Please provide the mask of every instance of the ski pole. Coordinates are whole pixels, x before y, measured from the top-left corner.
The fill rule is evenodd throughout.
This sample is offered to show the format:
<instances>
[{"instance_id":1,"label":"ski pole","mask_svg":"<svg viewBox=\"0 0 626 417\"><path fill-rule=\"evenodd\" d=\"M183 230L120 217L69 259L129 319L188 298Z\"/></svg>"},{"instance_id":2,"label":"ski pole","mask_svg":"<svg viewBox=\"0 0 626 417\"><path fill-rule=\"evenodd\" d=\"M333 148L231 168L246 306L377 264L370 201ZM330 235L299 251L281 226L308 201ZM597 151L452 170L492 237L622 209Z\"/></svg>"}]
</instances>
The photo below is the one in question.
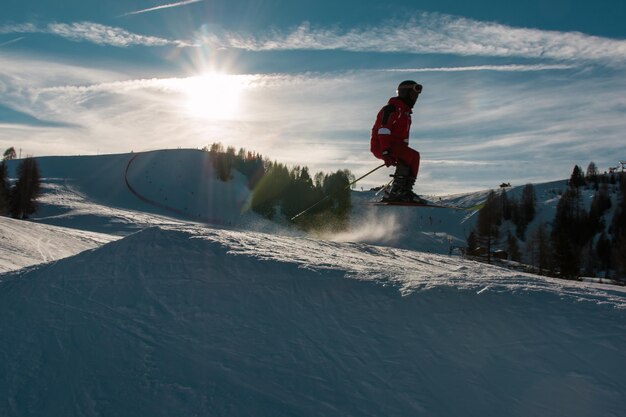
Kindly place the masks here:
<instances>
[{"instance_id":1,"label":"ski pole","mask_svg":"<svg viewBox=\"0 0 626 417\"><path fill-rule=\"evenodd\" d=\"M382 164L374 169L353 181L344 187L344 188L326 196L317 202L301 212L291 218L290 221L292 221L314 208L323 202L350 187L357 182L362 179L371 174L377 170L385 166L385 164Z\"/></svg>"},{"instance_id":2,"label":"ski pole","mask_svg":"<svg viewBox=\"0 0 626 417\"><path fill-rule=\"evenodd\" d=\"M375 196L377 196L382 192L386 190L390 185L391 187L392 182L394 181L395 177L394 177L385 185L379 190L375 193Z\"/></svg>"}]
</instances>

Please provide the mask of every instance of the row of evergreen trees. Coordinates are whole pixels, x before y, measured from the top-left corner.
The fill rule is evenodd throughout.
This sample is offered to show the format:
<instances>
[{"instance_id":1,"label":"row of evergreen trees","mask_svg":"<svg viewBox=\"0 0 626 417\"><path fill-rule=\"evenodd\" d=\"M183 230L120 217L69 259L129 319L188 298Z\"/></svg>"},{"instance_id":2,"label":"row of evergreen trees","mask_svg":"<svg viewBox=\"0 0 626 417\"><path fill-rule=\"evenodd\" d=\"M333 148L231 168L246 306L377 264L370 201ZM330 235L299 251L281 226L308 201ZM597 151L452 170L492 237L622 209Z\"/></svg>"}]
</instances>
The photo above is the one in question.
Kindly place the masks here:
<instances>
[{"instance_id":1,"label":"row of evergreen trees","mask_svg":"<svg viewBox=\"0 0 626 417\"><path fill-rule=\"evenodd\" d=\"M36 212L37 209L36 200L39 195L41 183L39 168L36 159L29 157L24 159L17 167L17 181L12 185L9 180L7 161L15 158L15 153L14 148L10 148L5 151L3 160L0 163L0 215L13 217L19 219L25 219Z\"/></svg>"},{"instance_id":2,"label":"row of evergreen trees","mask_svg":"<svg viewBox=\"0 0 626 417\"><path fill-rule=\"evenodd\" d=\"M592 175L589 170L586 177L577 165L570 179L568 188L559 201L552 227L550 246L546 248L548 262L545 267L549 274L557 273L562 276L570 278L578 277L581 273L588 276L594 276L600 271L609 276L612 270L616 278L626 282L626 177L624 173L613 175ZM595 191L590 205L585 202L582 191L583 187L592 187ZM610 219L607 213L613 205L609 188L612 184L616 188L616 206Z\"/></svg>"},{"instance_id":3,"label":"row of evergreen trees","mask_svg":"<svg viewBox=\"0 0 626 417\"><path fill-rule=\"evenodd\" d=\"M221 143L214 143L210 146L202 149L209 153L212 164L216 172L217 178L223 181L227 181L231 179L233 169L241 173L248 178L250 188L253 189L256 184L267 170L268 161L264 159L261 155L255 152L248 151L242 148L238 151L233 147L229 147L225 149Z\"/></svg>"},{"instance_id":4,"label":"row of evergreen trees","mask_svg":"<svg viewBox=\"0 0 626 417\"><path fill-rule=\"evenodd\" d=\"M488 193L487 198L479 212L475 230L471 232L468 238L468 254L475 254L479 253L479 248L483 248L488 261L491 262L491 257L495 248L501 246L501 227L504 222L510 222L516 233L512 234L510 227L506 237L508 254L513 258L519 261L519 247L517 240L524 240L528 225L533 221L536 211L536 196L533 184L528 184L523 188L520 200L509 198L504 187L499 195L493 189Z\"/></svg>"},{"instance_id":5,"label":"row of evergreen trees","mask_svg":"<svg viewBox=\"0 0 626 417\"><path fill-rule=\"evenodd\" d=\"M294 222L300 227L307 230L328 228L334 230L347 229L351 207L350 183L355 179L349 170L340 170L330 174L319 172L312 177L307 167L296 166L290 169L286 165L265 159L259 154L241 149L237 151L231 147L225 149L220 143L215 143L203 149L209 153L218 178L227 182L232 176L232 169L237 170L247 178L249 187L252 191L251 209L269 219L290 219L304 210L321 201L304 216L298 217Z\"/></svg>"},{"instance_id":6,"label":"row of evergreen trees","mask_svg":"<svg viewBox=\"0 0 626 417\"><path fill-rule=\"evenodd\" d=\"M506 248L509 259L526 263L536 268L539 273L573 279L581 275L592 276L609 276L626 282L626 178L626 174L599 174L595 165L591 162L585 175L580 167L575 167L565 190L560 197L553 220L540 222L528 234L526 229L536 215L534 187L529 183L523 190L520 202L509 199L504 188L499 194L491 190L478 216L476 227L468 238L468 254L484 253L490 263L494 248ZM610 186L617 192L617 206L610 217L608 212L612 205ZM590 204L584 200L583 191L584 187L595 192ZM500 232L504 227L506 236Z\"/></svg>"}]
</instances>

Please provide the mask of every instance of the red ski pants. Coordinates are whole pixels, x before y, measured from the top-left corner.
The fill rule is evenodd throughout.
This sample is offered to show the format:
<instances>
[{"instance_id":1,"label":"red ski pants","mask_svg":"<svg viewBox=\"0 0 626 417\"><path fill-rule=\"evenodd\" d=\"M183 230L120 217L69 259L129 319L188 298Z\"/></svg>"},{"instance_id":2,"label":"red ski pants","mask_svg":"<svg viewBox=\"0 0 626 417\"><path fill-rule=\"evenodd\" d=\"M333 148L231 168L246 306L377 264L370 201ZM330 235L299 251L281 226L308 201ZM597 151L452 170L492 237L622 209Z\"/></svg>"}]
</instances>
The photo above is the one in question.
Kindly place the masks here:
<instances>
[{"instance_id":1,"label":"red ski pants","mask_svg":"<svg viewBox=\"0 0 626 417\"><path fill-rule=\"evenodd\" d=\"M385 148L390 150L392 156L396 158L400 162L401 162L411 168L411 175L416 178L420 168L420 153L414 149L410 148L406 143L394 141L386 145L389 145Z\"/></svg>"}]
</instances>

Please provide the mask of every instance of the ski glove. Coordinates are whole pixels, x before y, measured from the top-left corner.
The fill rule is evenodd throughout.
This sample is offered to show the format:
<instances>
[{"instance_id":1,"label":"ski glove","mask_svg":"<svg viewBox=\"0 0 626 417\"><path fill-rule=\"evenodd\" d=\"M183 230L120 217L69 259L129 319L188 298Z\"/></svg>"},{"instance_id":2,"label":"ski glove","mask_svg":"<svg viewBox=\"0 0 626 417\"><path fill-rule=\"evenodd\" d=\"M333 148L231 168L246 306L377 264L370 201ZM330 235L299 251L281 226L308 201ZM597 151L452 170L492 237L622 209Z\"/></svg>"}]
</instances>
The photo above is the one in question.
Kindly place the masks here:
<instances>
[{"instance_id":1,"label":"ski glove","mask_svg":"<svg viewBox=\"0 0 626 417\"><path fill-rule=\"evenodd\" d=\"M382 152L382 158L384 162L386 167L393 166L397 165L397 161L395 157L392 156L390 150L387 149Z\"/></svg>"}]
</instances>

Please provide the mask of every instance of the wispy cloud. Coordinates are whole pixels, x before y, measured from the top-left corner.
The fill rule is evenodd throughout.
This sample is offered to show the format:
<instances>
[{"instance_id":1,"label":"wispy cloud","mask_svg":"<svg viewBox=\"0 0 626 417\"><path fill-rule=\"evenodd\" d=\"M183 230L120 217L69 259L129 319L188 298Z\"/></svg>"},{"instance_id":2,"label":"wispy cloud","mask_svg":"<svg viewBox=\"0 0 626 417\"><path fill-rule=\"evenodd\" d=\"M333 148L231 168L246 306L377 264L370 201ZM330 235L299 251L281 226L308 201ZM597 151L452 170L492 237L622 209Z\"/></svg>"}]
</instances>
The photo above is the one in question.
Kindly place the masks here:
<instances>
[{"instance_id":1,"label":"wispy cloud","mask_svg":"<svg viewBox=\"0 0 626 417\"><path fill-rule=\"evenodd\" d=\"M288 32L274 31L259 36L243 35L238 33L198 34L199 41L218 46L256 51L273 50L340 50L370 52L426 53L504 57L544 58L571 61L598 61L622 65L626 63L626 41L587 35L579 32L563 32L513 27L495 23L432 13L426 13L404 22L386 22L380 26L350 29L312 27L308 22Z\"/></svg>"},{"instance_id":2,"label":"wispy cloud","mask_svg":"<svg viewBox=\"0 0 626 417\"><path fill-rule=\"evenodd\" d=\"M204 1L205 0L186 0L178 2L172 3L157 6L145 9L129 12L120 16L127 16L140 14L159 10L177 7L183 6Z\"/></svg>"},{"instance_id":3,"label":"wispy cloud","mask_svg":"<svg viewBox=\"0 0 626 417\"><path fill-rule=\"evenodd\" d=\"M40 33L56 35L72 41L82 41L89 42L101 45L106 45L118 47L129 47L134 45L153 46L165 46L169 45L178 46L191 46L184 41L164 39L159 37L142 35L133 33L118 27L114 27L92 22L78 22L74 23L51 23L43 27L37 26L31 23L0 26L0 33Z\"/></svg>"},{"instance_id":4,"label":"wispy cloud","mask_svg":"<svg viewBox=\"0 0 626 417\"><path fill-rule=\"evenodd\" d=\"M70 123L58 122L43 120L33 115L11 108L0 103L0 126L17 128L22 127L26 129L30 127L34 128L57 127L76 127Z\"/></svg>"},{"instance_id":5,"label":"wispy cloud","mask_svg":"<svg viewBox=\"0 0 626 417\"><path fill-rule=\"evenodd\" d=\"M1 47L15 43L20 41L26 38L24 37L19 37L2 43L0 43L0 47Z\"/></svg>"},{"instance_id":6,"label":"wispy cloud","mask_svg":"<svg viewBox=\"0 0 626 417\"><path fill-rule=\"evenodd\" d=\"M305 22L294 29L285 31L275 30L260 34L248 34L226 31L211 32L204 29L195 33L190 41L132 33L122 28L91 22L56 23L40 26L31 23L7 25L0 25L0 34L15 33L48 33L71 40L120 47L127 47L135 45L193 47L201 45L209 45L216 48L227 48L254 51L329 50L384 53L441 54L468 56L503 57L517 57L566 62L573 64L590 62L620 67L626 66L626 40L605 38L576 32L564 32L512 27L496 23L438 14L425 13L404 21L384 22L377 26L347 29L315 27ZM548 69L568 69L565 65L545 65L480 66L443 69L438 71L540 71ZM186 0L127 13L131 15L196 3L205 0ZM419 68L417 72L434 71Z\"/></svg>"},{"instance_id":7,"label":"wispy cloud","mask_svg":"<svg viewBox=\"0 0 626 417\"><path fill-rule=\"evenodd\" d=\"M135 34L120 28L113 27L91 22L80 22L71 24L55 23L48 25L48 32L75 41L86 41L103 45L109 45L121 47L127 47L132 45L161 46L173 44L173 42L162 38Z\"/></svg>"},{"instance_id":8,"label":"wispy cloud","mask_svg":"<svg viewBox=\"0 0 626 417\"><path fill-rule=\"evenodd\" d=\"M492 161L488 161L472 160L472 161L457 159L453 160L439 159L424 159L423 162L428 164L439 165L462 166L468 167L477 166L486 166L495 165L496 163Z\"/></svg>"},{"instance_id":9,"label":"wispy cloud","mask_svg":"<svg viewBox=\"0 0 626 417\"><path fill-rule=\"evenodd\" d=\"M414 68L402 69L388 69L382 70L388 72L409 72L413 73L432 72L458 72L481 71L519 72L545 71L554 70L567 70L575 68L575 65L563 64L555 64L551 65L545 64L538 64L534 65L489 65L471 66L449 67Z\"/></svg>"}]
</instances>

